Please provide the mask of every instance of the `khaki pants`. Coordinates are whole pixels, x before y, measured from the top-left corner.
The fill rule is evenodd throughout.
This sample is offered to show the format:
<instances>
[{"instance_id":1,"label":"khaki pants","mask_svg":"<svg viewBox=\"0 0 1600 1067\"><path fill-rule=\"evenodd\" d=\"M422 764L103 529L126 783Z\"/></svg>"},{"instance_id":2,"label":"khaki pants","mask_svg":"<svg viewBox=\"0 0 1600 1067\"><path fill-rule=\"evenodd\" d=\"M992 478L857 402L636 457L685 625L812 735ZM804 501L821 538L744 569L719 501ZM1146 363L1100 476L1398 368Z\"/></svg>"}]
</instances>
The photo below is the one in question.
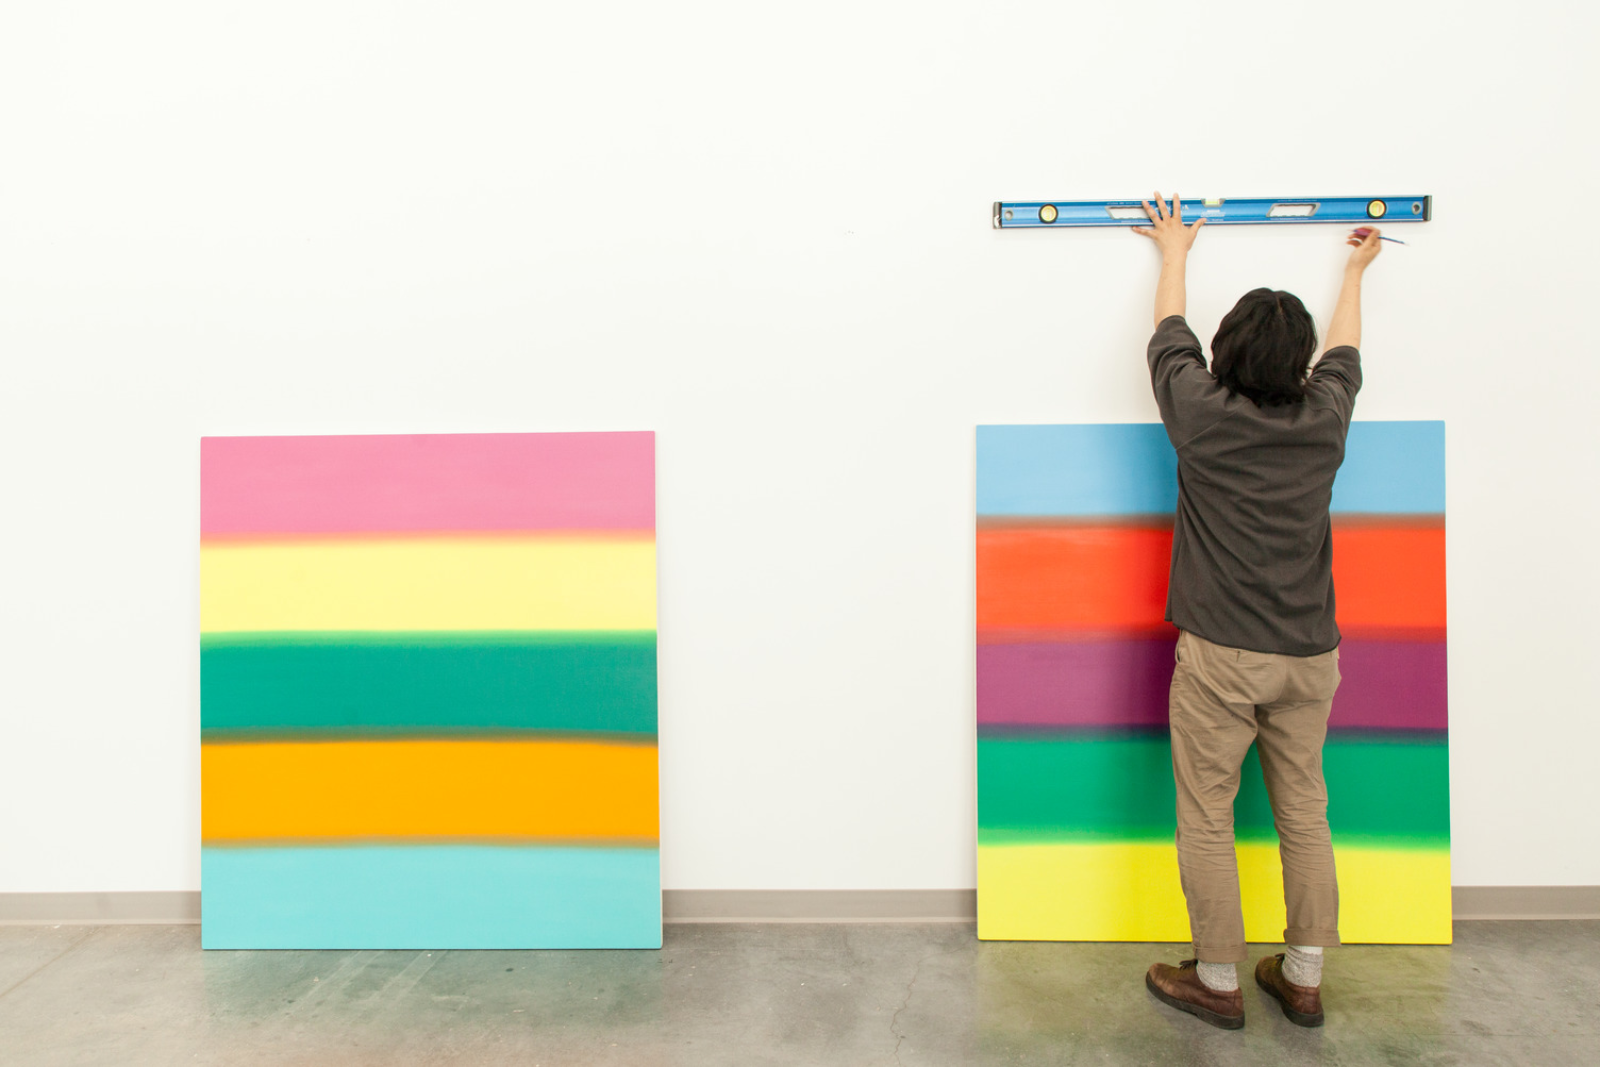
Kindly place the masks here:
<instances>
[{"instance_id":1,"label":"khaki pants","mask_svg":"<svg viewBox=\"0 0 1600 1067\"><path fill-rule=\"evenodd\" d=\"M1233 804L1239 788L1242 763L1252 742L1256 743L1279 837L1287 915L1286 944L1337 946L1338 897L1321 757L1332 699L1340 680L1337 650L1307 658L1227 648L1188 632L1181 632L1169 703L1174 776L1177 789L1177 853L1196 954L1202 962L1244 962L1246 951L1234 839Z\"/></svg>"}]
</instances>

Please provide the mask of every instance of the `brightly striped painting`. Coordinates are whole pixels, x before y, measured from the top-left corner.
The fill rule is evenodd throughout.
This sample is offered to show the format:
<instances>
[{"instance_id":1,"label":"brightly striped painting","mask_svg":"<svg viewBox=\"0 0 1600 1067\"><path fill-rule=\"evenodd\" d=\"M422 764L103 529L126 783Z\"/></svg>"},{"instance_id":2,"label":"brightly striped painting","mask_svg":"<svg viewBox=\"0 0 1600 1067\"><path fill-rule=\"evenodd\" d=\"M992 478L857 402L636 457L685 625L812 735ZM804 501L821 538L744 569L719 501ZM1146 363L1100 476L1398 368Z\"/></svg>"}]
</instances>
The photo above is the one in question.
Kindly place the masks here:
<instances>
[{"instance_id":1,"label":"brightly striped painting","mask_svg":"<svg viewBox=\"0 0 1600 1067\"><path fill-rule=\"evenodd\" d=\"M202 944L209 949L660 947L653 433L642 432L383 436L215 437L201 441Z\"/></svg>"},{"instance_id":2,"label":"brightly striped painting","mask_svg":"<svg viewBox=\"0 0 1600 1067\"><path fill-rule=\"evenodd\" d=\"M977 570L978 880L979 937L989 939L1186 941L1190 935L1178 877L1167 705L1177 631L1163 620L1176 495L1176 459L1160 424L979 427L977 439ZM1324 758L1341 899L1341 934L1348 943L1449 943L1451 934L1445 624L1444 427L1440 422L1355 423L1333 494L1334 563L1343 681L1334 703ZM1247 938L1280 942L1285 925L1277 840L1253 749L1236 804L1236 831Z\"/></svg>"}]
</instances>

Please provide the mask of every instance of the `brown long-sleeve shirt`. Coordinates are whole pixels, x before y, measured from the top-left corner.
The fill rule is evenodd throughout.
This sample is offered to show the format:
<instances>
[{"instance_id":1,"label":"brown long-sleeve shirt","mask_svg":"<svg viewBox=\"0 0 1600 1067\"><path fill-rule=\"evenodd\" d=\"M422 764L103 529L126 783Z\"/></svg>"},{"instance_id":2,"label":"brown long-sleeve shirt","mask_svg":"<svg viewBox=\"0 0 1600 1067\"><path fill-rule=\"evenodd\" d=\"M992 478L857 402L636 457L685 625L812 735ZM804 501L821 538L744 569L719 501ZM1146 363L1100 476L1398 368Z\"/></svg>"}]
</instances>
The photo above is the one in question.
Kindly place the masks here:
<instances>
[{"instance_id":1,"label":"brown long-sleeve shirt","mask_svg":"<svg viewBox=\"0 0 1600 1067\"><path fill-rule=\"evenodd\" d=\"M1348 345L1328 350L1314 368L1302 403L1260 407L1243 395L1229 393L1208 370L1200 343L1181 316L1170 316L1159 324L1147 350L1154 392L1167 433L1178 457L1178 494L1166 619L1219 645L1307 657L1337 647L1329 506L1361 378L1359 352Z\"/></svg>"}]
</instances>

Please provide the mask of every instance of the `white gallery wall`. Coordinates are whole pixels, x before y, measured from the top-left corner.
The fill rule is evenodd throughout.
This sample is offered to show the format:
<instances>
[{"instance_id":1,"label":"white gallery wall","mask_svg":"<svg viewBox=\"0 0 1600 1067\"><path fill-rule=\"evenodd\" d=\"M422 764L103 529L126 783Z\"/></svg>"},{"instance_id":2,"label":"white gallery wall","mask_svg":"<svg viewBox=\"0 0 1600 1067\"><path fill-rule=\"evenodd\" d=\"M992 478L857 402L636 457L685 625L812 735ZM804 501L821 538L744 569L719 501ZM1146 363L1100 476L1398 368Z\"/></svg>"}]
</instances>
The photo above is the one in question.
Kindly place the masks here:
<instances>
[{"instance_id":1,"label":"white gallery wall","mask_svg":"<svg viewBox=\"0 0 1600 1067\"><path fill-rule=\"evenodd\" d=\"M1401 228L1367 277L1362 418L1447 420L1452 810L1456 885L1600 885L1600 699L1595 696L1597 386L1596 74L1594 6L1538 0L1489 18L1462 4L1058 3L395 3L148 3L10 4L0 14L0 340L5 522L0 527L0 892L198 889L198 444L200 435L653 429L658 433L663 876L667 888L949 888L974 886L973 426L986 423L1156 420L1144 363L1157 255L1127 231L995 232L988 219L993 199L1123 197L1156 189L1214 197L1432 193L1436 221ZM1191 257L1190 320L1206 339L1241 292L1261 284L1298 292L1326 325L1345 252L1337 226L1208 229Z\"/></svg>"}]
</instances>

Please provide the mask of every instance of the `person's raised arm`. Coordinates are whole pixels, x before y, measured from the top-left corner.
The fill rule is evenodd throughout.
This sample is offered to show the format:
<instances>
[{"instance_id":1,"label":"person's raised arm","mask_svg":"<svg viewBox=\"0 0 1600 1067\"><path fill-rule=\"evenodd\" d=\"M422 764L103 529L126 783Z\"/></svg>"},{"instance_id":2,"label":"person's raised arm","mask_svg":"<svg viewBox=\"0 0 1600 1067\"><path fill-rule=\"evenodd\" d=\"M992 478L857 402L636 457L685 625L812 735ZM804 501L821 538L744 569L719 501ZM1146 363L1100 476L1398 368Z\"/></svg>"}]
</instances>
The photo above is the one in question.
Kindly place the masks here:
<instances>
[{"instance_id":1,"label":"person's raised arm","mask_svg":"<svg viewBox=\"0 0 1600 1067\"><path fill-rule=\"evenodd\" d=\"M1346 266L1339 298L1325 338L1325 349L1349 346L1359 349L1361 336L1360 287L1364 272L1381 250L1380 232L1373 227L1364 239L1353 234L1347 241L1353 248Z\"/></svg>"},{"instance_id":2,"label":"person's raised arm","mask_svg":"<svg viewBox=\"0 0 1600 1067\"><path fill-rule=\"evenodd\" d=\"M1181 201L1176 195L1172 198L1170 210L1158 191L1155 195L1155 209L1146 201L1143 206L1152 223L1151 227L1134 227L1134 232L1153 239L1161 250L1162 264L1155 300L1155 324L1159 325L1166 317L1185 315L1186 299L1185 271L1187 254L1205 220L1201 219L1189 227L1183 226Z\"/></svg>"}]
</instances>

